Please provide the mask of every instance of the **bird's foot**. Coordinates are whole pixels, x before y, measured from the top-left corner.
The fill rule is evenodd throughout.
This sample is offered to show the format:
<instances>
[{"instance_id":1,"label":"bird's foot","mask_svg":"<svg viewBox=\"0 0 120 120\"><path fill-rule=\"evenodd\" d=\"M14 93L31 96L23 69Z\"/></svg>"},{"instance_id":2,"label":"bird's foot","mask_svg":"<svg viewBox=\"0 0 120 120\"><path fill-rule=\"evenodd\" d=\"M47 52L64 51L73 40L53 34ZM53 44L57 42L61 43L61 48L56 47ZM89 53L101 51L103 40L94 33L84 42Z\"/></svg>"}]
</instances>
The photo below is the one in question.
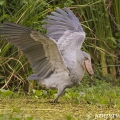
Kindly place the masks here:
<instances>
[{"instance_id":1,"label":"bird's foot","mask_svg":"<svg viewBox=\"0 0 120 120\"><path fill-rule=\"evenodd\" d=\"M60 102L53 100L55 101L49 101L49 103L54 104L56 104Z\"/></svg>"},{"instance_id":2,"label":"bird's foot","mask_svg":"<svg viewBox=\"0 0 120 120\"><path fill-rule=\"evenodd\" d=\"M53 102L54 103L59 103L57 98L55 98Z\"/></svg>"},{"instance_id":3,"label":"bird's foot","mask_svg":"<svg viewBox=\"0 0 120 120\"><path fill-rule=\"evenodd\" d=\"M54 101L49 101L49 103L55 104L60 102L57 101L59 100L55 98Z\"/></svg>"}]
</instances>

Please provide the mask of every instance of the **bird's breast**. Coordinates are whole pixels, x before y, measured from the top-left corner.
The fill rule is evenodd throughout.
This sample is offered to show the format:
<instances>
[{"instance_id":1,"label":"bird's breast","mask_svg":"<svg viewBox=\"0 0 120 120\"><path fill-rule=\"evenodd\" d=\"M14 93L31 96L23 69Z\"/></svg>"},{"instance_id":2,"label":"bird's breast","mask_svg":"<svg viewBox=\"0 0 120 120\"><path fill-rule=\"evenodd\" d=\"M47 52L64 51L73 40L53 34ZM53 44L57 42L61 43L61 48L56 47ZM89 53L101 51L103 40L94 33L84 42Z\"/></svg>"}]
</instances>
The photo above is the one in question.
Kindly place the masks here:
<instances>
[{"instance_id":1,"label":"bird's breast","mask_svg":"<svg viewBox=\"0 0 120 120\"><path fill-rule=\"evenodd\" d=\"M79 84L82 79L84 76L85 70L81 67L77 67L79 68L72 69L70 72L70 77L73 84Z\"/></svg>"}]
</instances>

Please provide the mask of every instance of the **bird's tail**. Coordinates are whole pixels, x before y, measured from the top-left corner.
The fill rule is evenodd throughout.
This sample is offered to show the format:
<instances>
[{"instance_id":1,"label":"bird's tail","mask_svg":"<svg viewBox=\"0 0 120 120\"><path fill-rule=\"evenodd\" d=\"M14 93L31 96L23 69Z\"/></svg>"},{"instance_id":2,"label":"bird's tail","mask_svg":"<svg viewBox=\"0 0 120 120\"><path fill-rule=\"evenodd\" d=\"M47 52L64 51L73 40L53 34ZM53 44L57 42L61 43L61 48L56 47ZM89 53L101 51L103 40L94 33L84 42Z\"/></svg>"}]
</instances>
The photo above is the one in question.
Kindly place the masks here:
<instances>
[{"instance_id":1,"label":"bird's tail","mask_svg":"<svg viewBox=\"0 0 120 120\"><path fill-rule=\"evenodd\" d=\"M35 74L31 74L27 79L28 80L39 80L39 79Z\"/></svg>"}]
</instances>

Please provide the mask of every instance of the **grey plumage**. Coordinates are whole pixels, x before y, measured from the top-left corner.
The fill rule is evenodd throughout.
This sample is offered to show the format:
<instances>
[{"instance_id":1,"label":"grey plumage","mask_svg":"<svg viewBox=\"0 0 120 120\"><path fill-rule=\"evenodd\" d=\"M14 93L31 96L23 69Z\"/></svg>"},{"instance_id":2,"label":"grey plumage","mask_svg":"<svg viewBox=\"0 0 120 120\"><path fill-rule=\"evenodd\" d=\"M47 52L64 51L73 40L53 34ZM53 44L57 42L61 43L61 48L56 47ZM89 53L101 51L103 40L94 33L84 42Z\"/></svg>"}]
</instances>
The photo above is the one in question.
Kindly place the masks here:
<instances>
[{"instance_id":1,"label":"grey plumage","mask_svg":"<svg viewBox=\"0 0 120 120\"><path fill-rule=\"evenodd\" d=\"M47 16L48 20L44 20L47 24L43 26L47 29L47 33L46 36L42 34L41 33L26 27L12 23L5 23L0 25L0 38L5 40L3 41L8 42L16 46L27 56L32 68L34 72L34 74L30 75L27 80L37 80L41 86L45 86L46 88L57 89L58 89L58 92L54 102L57 102L58 98L63 92L67 87L71 87L75 85L79 84L84 75L84 71L86 68L88 72L93 76L93 72L91 66L91 60L90 55L86 53L80 50L80 49L85 38L85 34L81 25L78 19L70 9L66 8L64 8L65 11L64 11L58 7L55 12L50 13L53 15L49 15ZM88 65L90 64L90 66L86 66L87 65L85 60L89 60L89 61Z\"/></svg>"}]
</instances>

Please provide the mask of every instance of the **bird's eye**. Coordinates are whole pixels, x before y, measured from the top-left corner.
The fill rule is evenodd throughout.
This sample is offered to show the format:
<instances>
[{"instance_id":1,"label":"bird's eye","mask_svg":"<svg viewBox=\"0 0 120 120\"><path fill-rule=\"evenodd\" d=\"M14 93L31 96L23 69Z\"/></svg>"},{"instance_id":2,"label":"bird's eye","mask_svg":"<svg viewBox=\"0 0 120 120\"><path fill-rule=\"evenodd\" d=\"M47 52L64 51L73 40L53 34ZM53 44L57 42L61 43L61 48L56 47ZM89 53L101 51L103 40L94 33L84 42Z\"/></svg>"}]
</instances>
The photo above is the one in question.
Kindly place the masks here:
<instances>
[{"instance_id":1,"label":"bird's eye","mask_svg":"<svg viewBox=\"0 0 120 120\"><path fill-rule=\"evenodd\" d=\"M85 56L85 60L88 60L87 56L86 58Z\"/></svg>"}]
</instances>

